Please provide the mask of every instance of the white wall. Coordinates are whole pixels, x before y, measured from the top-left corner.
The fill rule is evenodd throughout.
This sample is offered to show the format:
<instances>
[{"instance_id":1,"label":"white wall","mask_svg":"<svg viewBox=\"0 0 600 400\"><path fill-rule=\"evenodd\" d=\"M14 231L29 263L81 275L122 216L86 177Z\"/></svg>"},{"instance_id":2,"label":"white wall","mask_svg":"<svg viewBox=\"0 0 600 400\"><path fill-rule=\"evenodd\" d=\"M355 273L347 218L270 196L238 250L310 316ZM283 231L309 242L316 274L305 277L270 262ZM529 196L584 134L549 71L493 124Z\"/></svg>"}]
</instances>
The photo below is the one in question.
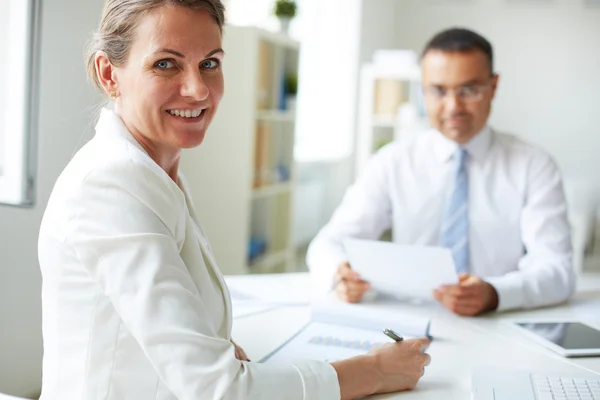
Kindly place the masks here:
<instances>
[{"instance_id":1,"label":"white wall","mask_svg":"<svg viewBox=\"0 0 600 400\"><path fill-rule=\"evenodd\" d=\"M360 32L360 55L359 60L361 64L372 60L372 54L376 49L394 48L396 44L395 30L396 20L396 8L399 0L362 0Z\"/></svg>"},{"instance_id":2,"label":"white wall","mask_svg":"<svg viewBox=\"0 0 600 400\"><path fill-rule=\"evenodd\" d=\"M40 388L42 351L41 340L41 316L40 289L41 281L37 259L37 240L38 230L44 208L54 182L75 151L90 134L93 127L91 106L98 100L91 85L87 83L83 58L83 47L88 35L97 25L103 0L44 0L43 5L42 23L41 78L39 120L39 160L37 178L37 203L34 209L23 209L0 206L0 391L23 396L35 393Z\"/></svg>"},{"instance_id":3,"label":"white wall","mask_svg":"<svg viewBox=\"0 0 600 400\"><path fill-rule=\"evenodd\" d=\"M430 37L439 30L458 25L475 29L488 38L494 46L496 54L496 69L501 75L500 86L491 121L496 128L512 132L547 149L555 156L563 170L568 184L583 180L585 185L600 186L600 176L596 172L600 164L600 37L600 8L585 8L583 0L555 0L548 3L537 1L477 0L461 2L445 1L402 0L395 3L395 46L420 51Z\"/></svg>"},{"instance_id":4,"label":"white wall","mask_svg":"<svg viewBox=\"0 0 600 400\"><path fill-rule=\"evenodd\" d=\"M0 1L0 54L7 54L8 50L8 19L10 2L4 1ZM7 62L0 62L0 94L5 92L7 85L6 68L7 66ZM0 176L2 170L4 158L4 139L3 124L0 122ZM5 96L0 95L0 117L0 121L4 118L5 102Z\"/></svg>"}]
</instances>

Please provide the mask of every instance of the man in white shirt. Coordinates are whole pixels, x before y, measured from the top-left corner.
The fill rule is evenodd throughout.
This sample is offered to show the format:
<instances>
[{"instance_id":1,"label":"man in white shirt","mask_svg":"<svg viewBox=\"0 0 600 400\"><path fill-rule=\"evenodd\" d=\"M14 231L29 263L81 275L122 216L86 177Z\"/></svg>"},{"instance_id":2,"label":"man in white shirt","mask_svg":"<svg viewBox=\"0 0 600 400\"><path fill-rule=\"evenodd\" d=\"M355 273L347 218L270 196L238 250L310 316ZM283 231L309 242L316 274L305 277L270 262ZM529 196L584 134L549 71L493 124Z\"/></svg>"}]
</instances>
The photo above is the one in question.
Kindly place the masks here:
<instances>
[{"instance_id":1,"label":"man in white shirt","mask_svg":"<svg viewBox=\"0 0 600 400\"><path fill-rule=\"evenodd\" d=\"M429 121L433 129L411 140L394 142L375 154L346 195L330 221L319 233L309 247L307 262L318 284L331 287L333 281L339 298L351 302L359 302L370 285L351 269L343 249L344 238L378 239L386 230L392 229L394 243L416 245L440 245L451 249L459 277L459 284L437 288L433 296L447 308L460 315L476 315L486 311L536 307L561 302L567 299L574 291L570 229L567 217L567 208L559 171L551 157L541 150L515 137L492 130L487 124L499 77L493 71L493 52L491 44L477 33L463 29L450 29L435 36L427 45L422 56L422 82Z\"/></svg>"}]
</instances>

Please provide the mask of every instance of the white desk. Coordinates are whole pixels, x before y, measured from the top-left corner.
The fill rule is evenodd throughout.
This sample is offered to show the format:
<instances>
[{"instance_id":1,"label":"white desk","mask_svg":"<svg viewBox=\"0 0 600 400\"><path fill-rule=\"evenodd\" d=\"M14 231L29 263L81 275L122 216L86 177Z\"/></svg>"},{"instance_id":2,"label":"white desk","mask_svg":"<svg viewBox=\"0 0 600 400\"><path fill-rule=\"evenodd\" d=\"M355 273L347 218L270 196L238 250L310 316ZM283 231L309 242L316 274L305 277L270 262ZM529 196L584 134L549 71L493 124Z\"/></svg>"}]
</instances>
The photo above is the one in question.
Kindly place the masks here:
<instances>
[{"instance_id":1,"label":"white desk","mask_svg":"<svg viewBox=\"0 0 600 400\"><path fill-rule=\"evenodd\" d=\"M494 314L485 317L469 318L459 317L434 304L419 307L399 304L373 306L383 308L392 307L411 314L428 314L432 321L431 332L434 339L428 352L432 355L432 362L415 391L372 397L379 399L410 399L435 400L470 399L470 371L478 366L489 365L516 367L521 369L559 372L566 375L594 371L600 373L600 357L566 359L544 348L533 341L515 332L501 321L522 317L535 318L576 318L600 328L600 273L582 277L579 292L570 303L558 307L532 311ZM262 313L236 318L233 325L233 337L246 351L251 360L259 360L280 345L309 321L309 306L287 306ZM226 279L250 279L260 279L260 275L242 278L228 277ZM298 284L307 284L307 279L299 275Z\"/></svg>"}]
</instances>

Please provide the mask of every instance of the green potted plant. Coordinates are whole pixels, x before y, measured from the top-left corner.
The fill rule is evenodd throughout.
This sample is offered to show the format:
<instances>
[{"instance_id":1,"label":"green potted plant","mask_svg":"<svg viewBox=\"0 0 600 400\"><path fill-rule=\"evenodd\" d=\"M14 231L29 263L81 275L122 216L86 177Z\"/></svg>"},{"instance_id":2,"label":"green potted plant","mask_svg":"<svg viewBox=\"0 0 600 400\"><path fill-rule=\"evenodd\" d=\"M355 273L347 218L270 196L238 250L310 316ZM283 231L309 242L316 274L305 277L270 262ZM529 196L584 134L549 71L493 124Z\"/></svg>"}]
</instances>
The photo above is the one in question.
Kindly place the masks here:
<instances>
[{"instance_id":1,"label":"green potted plant","mask_svg":"<svg viewBox=\"0 0 600 400\"><path fill-rule=\"evenodd\" d=\"M297 10L297 5L295 0L276 0L274 9L274 13L278 18L280 22L281 30L283 33L287 34L289 29L289 24L291 20L295 17Z\"/></svg>"}]
</instances>

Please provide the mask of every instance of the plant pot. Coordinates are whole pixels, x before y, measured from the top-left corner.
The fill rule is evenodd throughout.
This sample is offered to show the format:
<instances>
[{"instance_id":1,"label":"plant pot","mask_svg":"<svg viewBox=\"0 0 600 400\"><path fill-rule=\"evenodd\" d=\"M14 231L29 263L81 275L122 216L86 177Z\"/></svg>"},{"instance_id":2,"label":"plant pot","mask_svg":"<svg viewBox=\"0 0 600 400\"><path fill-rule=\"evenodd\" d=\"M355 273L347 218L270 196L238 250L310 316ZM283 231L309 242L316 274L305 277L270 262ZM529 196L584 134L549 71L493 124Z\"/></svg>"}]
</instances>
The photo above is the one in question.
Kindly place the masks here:
<instances>
[{"instance_id":1,"label":"plant pot","mask_svg":"<svg viewBox=\"0 0 600 400\"><path fill-rule=\"evenodd\" d=\"M296 111L296 107L297 101L296 95L287 95L286 98L286 110L291 112L295 112Z\"/></svg>"},{"instance_id":2,"label":"plant pot","mask_svg":"<svg viewBox=\"0 0 600 400\"><path fill-rule=\"evenodd\" d=\"M289 29L291 18L285 18L281 17L279 18L280 26L280 32L287 35L289 34Z\"/></svg>"}]
</instances>

